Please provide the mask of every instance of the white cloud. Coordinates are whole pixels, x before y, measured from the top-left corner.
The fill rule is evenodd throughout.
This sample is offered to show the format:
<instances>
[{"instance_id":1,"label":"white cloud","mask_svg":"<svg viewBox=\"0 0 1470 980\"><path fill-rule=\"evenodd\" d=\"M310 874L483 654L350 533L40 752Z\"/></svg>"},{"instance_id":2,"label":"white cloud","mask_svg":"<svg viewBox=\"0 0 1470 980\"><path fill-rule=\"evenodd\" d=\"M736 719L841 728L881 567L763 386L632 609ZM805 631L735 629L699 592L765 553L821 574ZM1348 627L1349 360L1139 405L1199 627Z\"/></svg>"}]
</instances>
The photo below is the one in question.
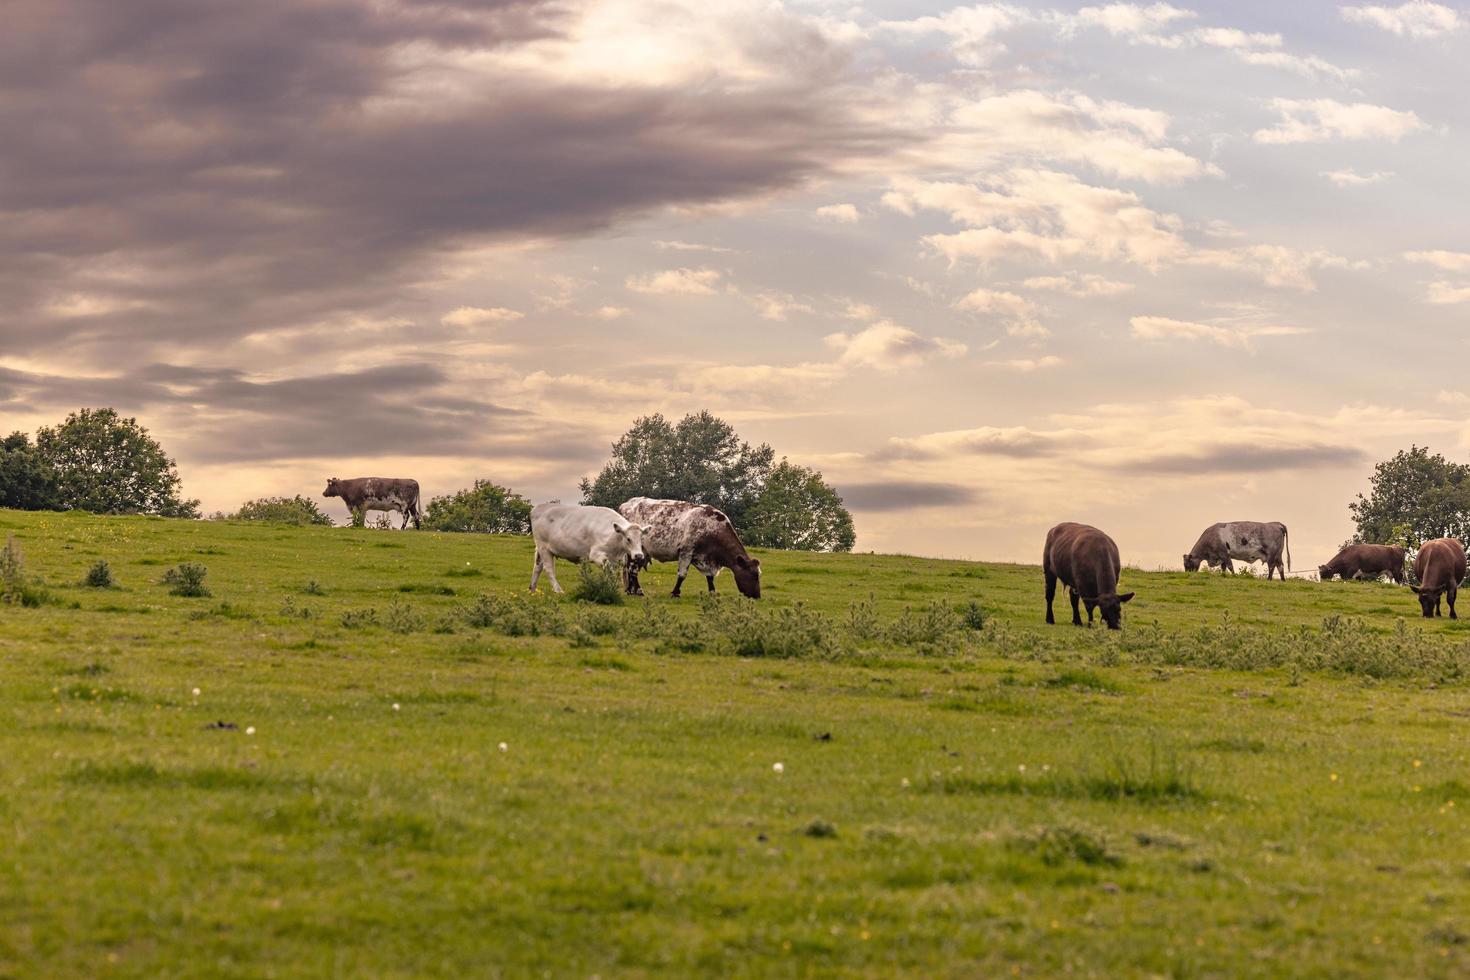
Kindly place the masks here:
<instances>
[{"instance_id":1,"label":"white cloud","mask_svg":"<svg viewBox=\"0 0 1470 980\"><path fill-rule=\"evenodd\" d=\"M983 288L974 290L954 303L956 309L997 316L1004 322L1007 333L1012 336L1027 337L1046 337L1051 333L1038 319L1039 309L1033 301L1014 293Z\"/></svg>"},{"instance_id":2,"label":"white cloud","mask_svg":"<svg viewBox=\"0 0 1470 980\"><path fill-rule=\"evenodd\" d=\"M442 325L465 328L511 322L521 319L525 314L511 309L499 307L488 308L461 306L442 316L440 321Z\"/></svg>"},{"instance_id":3,"label":"white cloud","mask_svg":"<svg viewBox=\"0 0 1470 980\"><path fill-rule=\"evenodd\" d=\"M1453 8L1424 0L1411 0L1397 7L1390 7L1378 5L1348 6L1341 8L1342 16L1350 22L1374 26L1398 35L1416 38L1434 37L1458 31L1465 23Z\"/></svg>"},{"instance_id":4,"label":"white cloud","mask_svg":"<svg viewBox=\"0 0 1470 980\"><path fill-rule=\"evenodd\" d=\"M1424 124L1414 111L1403 111L1365 103L1345 104L1332 99L1295 100L1278 98L1271 100L1270 105L1282 118L1274 128L1257 130L1252 136L1256 142L1266 144L1286 144L1327 141L1334 139L1384 139L1395 143L1405 135L1424 128Z\"/></svg>"},{"instance_id":5,"label":"white cloud","mask_svg":"<svg viewBox=\"0 0 1470 980\"><path fill-rule=\"evenodd\" d=\"M1071 23L1081 26L1097 26L1116 36L1136 36L1153 34L1176 20L1190 19L1196 16L1194 12L1163 3L1156 3L1146 6L1128 3L1113 3L1101 6L1084 7L1077 12Z\"/></svg>"},{"instance_id":6,"label":"white cloud","mask_svg":"<svg viewBox=\"0 0 1470 980\"><path fill-rule=\"evenodd\" d=\"M1311 332L1303 328L1263 325L1259 326L1223 325L1186 321L1154 316L1134 316L1130 321L1132 336L1146 340L1171 340L1206 341L1222 346L1252 351L1254 339L1260 337L1293 335Z\"/></svg>"},{"instance_id":7,"label":"white cloud","mask_svg":"<svg viewBox=\"0 0 1470 980\"><path fill-rule=\"evenodd\" d=\"M856 207L848 202L818 207L815 211L816 216L825 220L841 223L855 223L860 220L860 215Z\"/></svg>"},{"instance_id":8,"label":"white cloud","mask_svg":"<svg viewBox=\"0 0 1470 980\"><path fill-rule=\"evenodd\" d=\"M762 292L745 297L757 311L758 315L765 319L780 321L785 320L790 313L797 312L810 314L816 311L810 304L803 302L788 294L769 292Z\"/></svg>"},{"instance_id":9,"label":"white cloud","mask_svg":"<svg viewBox=\"0 0 1470 980\"><path fill-rule=\"evenodd\" d=\"M1360 174L1349 168L1335 171L1323 171L1318 174L1328 180L1336 186L1342 188L1364 186L1383 182L1395 176L1393 172L1376 172L1365 174Z\"/></svg>"},{"instance_id":10,"label":"white cloud","mask_svg":"<svg viewBox=\"0 0 1470 980\"><path fill-rule=\"evenodd\" d=\"M841 352L838 363L844 366L861 366L886 371L916 367L935 356L950 358L961 356L967 351L966 345L943 338L926 338L909 329L887 320L882 320L854 334L836 333L828 335L824 340L828 345Z\"/></svg>"},{"instance_id":11,"label":"white cloud","mask_svg":"<svg viewBox=\"0 0 1470 980\"><path fill-rule=\"evenodd\" d=\"M700 243L694 243L677 240L654 240L653 245L662 250L709 252L714 253L735 253L735 249L719 246Z\"/></svg>"},{"instance_id":12,"label":"white cloud","mask_svg":"<svg viewBox=\"0 0 1470 980\"><path fill-rule=\"evenodd\" d=\"M1414 262L1429 264L1445 271L1470 273L1470 253L1441 250L1428 250L1424 251L1413 251L1404 253L1404 259Z\"/></svg>"},{"instance_id":13,"label":"white cloud","mask_svg":"<svg viewBox=\"0 0 1470 980\"><path fill-rule=\"evenodd\" d=\"M1435 281L1430 284L1427 301L1433 304L1446 305L1470 302L1470 285L1459 284L1443 281Z\"/></svg>"},{"instance_id":14,"label":"white cloud","mask_svg":"<svg viewBox=\"0 0 1470 980\"><path fill-rule=\"evenodd\" d=\"M717 270L706 268L693 269L680 268L650 273L640 276L629 276L625 284L628 289L635 292L652 295L714 295L722 274Z\"/></svg>"},{"instance_id":15,"label":"white cloud","mask_svg":"<svg viewBox=\"0 0 1470 980\"><path fill-rule=\"evenodd\" d=\"M949 37L952 55L962 64L973 67L983 66L1006 49L996 38L1000 33L1032 20L1032 15L1022 8L1007 4L977 4L970 6L953 8L938 16L931 15L903 21L885 21L880 24L881 29L903 36L944 35Z\"/></svg>"},{"instance_id":16,"label":"white cloud","mask_svg":"<svg viewBox=\"0 0 1470 980\"><path fill-rule=\"evenodd\" d=\"M1129 283L1111 280L1097 274L1068 273L1062 276L1038 276L1025 279L1021 284L1024 288L1058 292L1078 298L1101 297L1120 295L1132 291L1135 287Z\"/></svg>"},{"instance_id":17,"label":"white cloud","mask_svg":"<svg viewBox=\"0 0 1470 980\"><path fill-rule=\"evenodd\" d=\"M984 366L1020 373L1030 373L1058 366L1064 363L1062 358L1052 355L1047 355L1037 358L1026 358L990 361L985 362Z\"/></svg>"},{"instance_id":18,"label":"white cloud","mask_svg":"<svg viewBox=\"0 0 1470 980\"><path fill-rule=\"evenodd\" d=\"M628 315L631 311L628 308L609 305L604 305L592 311L589 315L594 318L604 320L616 320Z\"/></svg>"}]
</instances>

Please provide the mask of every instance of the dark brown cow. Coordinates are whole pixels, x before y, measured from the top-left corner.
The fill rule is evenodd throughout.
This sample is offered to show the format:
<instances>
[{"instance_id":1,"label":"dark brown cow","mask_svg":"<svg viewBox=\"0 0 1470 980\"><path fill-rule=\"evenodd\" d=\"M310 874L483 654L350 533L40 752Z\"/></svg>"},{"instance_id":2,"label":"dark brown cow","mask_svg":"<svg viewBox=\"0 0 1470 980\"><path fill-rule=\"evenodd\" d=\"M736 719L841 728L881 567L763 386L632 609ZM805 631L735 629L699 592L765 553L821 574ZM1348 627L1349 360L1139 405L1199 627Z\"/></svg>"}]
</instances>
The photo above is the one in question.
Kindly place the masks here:
<instances>
[{"instance_id":1,"label":"dark brown cow","mask_svg":"<svg viewBox=\"0 0 1470 980\"><path fill-rule=\"evenodd\" d=\"M420 489L416 480L404 478L370 478L345 479L331 478L328 482L323 497L342 497L356 521L370 510L390 512L397 511L403 515L402 529L412 520L416 529L420 527Z\"/></svg>"},{"instance_id":2,"label":"dark brown cow","mask_svg":"<svg viewBox=\"0 0 1470 980\"><path fill-rule=\"evenodd\" d=\"M1440 597L1447 599L1451 619L1457 619L1455 605L1458 586L1466 576L1466 556L1461 542L1452 538L1438 538L1424 543L1419 550L1414 566L1414 573L1420 585L1410 587L1419 596L1423 617L1441 616Z\"/></svg>"},{"instance_id":3,"label":"dark brown cow","mask_svg":"<svg viewBox=\"0 0 1470 980\"><path fill-rule=\"evenodd\" d=\"M642 541L645 557L643 568L649 559L678 562L677 577L672 596L678 597L691 565L706 576L710 593L715 591L715 577L722 568L729 568L741 595L758 599L761 594L761 568L759 560L749 556L733 526L725 514L712 506L676 500L635 497L623 503L617 510L626 518L646 526ZM630 568L628 592L641 594L636 575L637 568Z\"/></svg>"},{"instance_id":4,"label":"dark brown cow","mask_svg":"<svg viewBox=\"0 0 1470 980\"><path fill-rule=\"evenodd\" d=\"M1329 563L1319 566L1319 579L1324 582L1339 576L1345 580L1362 577L1375 580L1387 573L1396 584L1405 584L1404 568L1407 551L1405 547L1362 543L1345 546Z\"/></svg>"},{"instance_id":5,"label":"dark brown cow","mask_svg":"<svg viewBox=\"0 0 1470 980\"><path fill-rule=\"evenodd\" d=\"M1078 604L1079 599L1087 606L1089 627L1093 622L1094 609L1099 609L1108 629L1120 629L1122 604L1131 600L1135 593L1118 594L1116 590L1121 567L1117 545L1107 534L1093 527L1075 523L1062 523L1051 529L1046 538L1043 561L1046 589L1046 622L1054 625L1053 602L1058 580L1068 587L1074 625L1082 625Z\"/></svg>"}]
</instances>

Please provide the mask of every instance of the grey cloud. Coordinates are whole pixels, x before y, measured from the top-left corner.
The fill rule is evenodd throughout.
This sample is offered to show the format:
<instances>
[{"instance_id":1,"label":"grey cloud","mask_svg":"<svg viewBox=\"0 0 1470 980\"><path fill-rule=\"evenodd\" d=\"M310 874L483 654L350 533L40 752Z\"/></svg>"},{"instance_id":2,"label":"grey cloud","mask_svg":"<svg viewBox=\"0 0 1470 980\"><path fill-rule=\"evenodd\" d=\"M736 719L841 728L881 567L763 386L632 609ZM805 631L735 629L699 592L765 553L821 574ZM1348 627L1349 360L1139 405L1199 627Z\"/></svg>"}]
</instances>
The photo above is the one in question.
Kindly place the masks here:
<instances>
[{"instance_id":1,"label":"grey cloud","mask_svg":"<svg viewBox=\"0 0 1470 980\"><path fill-rule=\"evenodd\" d=\"M453 248L504 238L584 234L654 207L725 199L791 186L849 154L876 151L901 137L859 125L826 92L843 65L814 32L772 54L809 67L791 90L592 90L513 81L477 97L396 112L379 100L408 71L394 55L408 41L443 49L486 49L556 33L566 7L550 0L251 0L21 0L7 8L7 29L0 41L0 131L21 135L0 145L0 298L7 310L10 350L37 350L62 341L92 345L102 354L130 353L140 341L202 343L346 311L391 308ZM49 298L90 289L117 298L120 308L93 316L58 318L45 309Z\"/></svg>"},{"instance_id":2,"label":"grey cloud","mask_svg":"<svg viewBox=\"0 0 1470 980\"><path fill-rule=\"evenodd\" d=\"M1117 470L1169 475L1206 474L1236 472L1270 472L1298 469L1327 469L1361 464L1369 457L1356 447L1325 444L1311 444L1296 446L1265 446L1245 444L1219 444L1184 453L1167 453L1115 464Z\"/></svg>"},{"instance_id":3,"label":"grey cloud","mask_svg":"<svg viewBox=\"0 0 1470 980\"><path fill-rule=\"evenodd\" d=\"M843 484L837 488L846 505L854 510L872 512L899 511L922 507L970 504L978 501L982 495L973 488L952 484L922 481L893 481L877 483Z\"/></svg>"},{"instance_id":4,"label":"grey cloud","mask_svg":"<svg viewBox=\"0 0 1470 980\"><path fill-rule=\"evenodd\" d=\"M1039 459L1060 455L1083 444L1083 436L1068 434L1052 434L1027 430L995 430L959 435L946 440L942 446L926 445L923 440L895 439L870 455L876 460L910 459L934 459L961 456L997 456L1015 459Z\"/></svg>"}]
</instances>

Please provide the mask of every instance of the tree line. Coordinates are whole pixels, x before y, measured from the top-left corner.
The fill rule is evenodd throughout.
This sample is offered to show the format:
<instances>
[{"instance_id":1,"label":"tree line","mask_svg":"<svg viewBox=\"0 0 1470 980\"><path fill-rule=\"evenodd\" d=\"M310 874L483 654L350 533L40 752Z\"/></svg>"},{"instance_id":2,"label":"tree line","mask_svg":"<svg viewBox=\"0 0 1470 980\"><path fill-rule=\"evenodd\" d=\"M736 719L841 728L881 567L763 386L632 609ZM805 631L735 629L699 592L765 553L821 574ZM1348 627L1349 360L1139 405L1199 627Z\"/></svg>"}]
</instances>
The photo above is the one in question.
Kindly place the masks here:
<instances>
[{"instance_id":1,"label":"tree line","mask_svg":"<svg viewBox=\"0 0 1470 980\"><path fill-rule=\"evenodd\" d=\"M798 550L851 551L855 541L854 523L838 492L817 471L776 457L769 444L754 446L741 439L730 424L704 411L672 423L659 414L639 418L613 446L610 460L594 478L581 481L582 503L613 507L634 496L666 497L709 504L726 512L748 546ZM176 463L137 421L105 408L79 410L55 427L41 427L34 440L18 431L0 441L0 507L30 510L79 510L110 514L153 514L171 517L199 518L199 500L183 498ZM487 480L476 480L471 487L430 500L421 527L441 531L528 534L532 502L516 492ZM245 502L236 512L211 514L212 519L256 520L298 525L333 525L333 520L314 499L300 495L259 498Z\"/></svg>"}]
</instances>

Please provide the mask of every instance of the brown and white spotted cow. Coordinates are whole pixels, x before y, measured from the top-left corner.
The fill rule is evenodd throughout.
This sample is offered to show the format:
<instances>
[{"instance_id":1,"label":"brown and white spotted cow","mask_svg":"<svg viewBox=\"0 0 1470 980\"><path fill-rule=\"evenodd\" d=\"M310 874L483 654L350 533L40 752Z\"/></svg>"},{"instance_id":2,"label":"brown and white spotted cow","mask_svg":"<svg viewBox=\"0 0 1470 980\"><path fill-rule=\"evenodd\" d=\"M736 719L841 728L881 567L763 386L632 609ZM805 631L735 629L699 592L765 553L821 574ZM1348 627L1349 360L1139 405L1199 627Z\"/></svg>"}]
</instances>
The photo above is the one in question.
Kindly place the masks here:
<instances>
[{"instance_id":1,"label":"brown and white spotted cow","mask_svg":"<svg viewBox=\"0 0 1470 980\"><path fill-rule=\"evenodd\" d=\"M677 579L672 594L677 598L691 565L706 576L710 593L715 591L715 577L722 568L730 568L741 595L759 599L761 592L761 570L759 560L749 556L727 516L715 507L683 501L635 497L622 504L618 510L626 518L646 526L642 541L645 554L650 558L667 562L678 561ZM641 593L635 575L629 575L628 591Z\"/></svg>"},{"instance_id":2,"label":"brown and white spotted cow","mask_svg":"<svg viewBox=\"0 0 1470 980\"><path fill-rule=\"evenodd\" d=\"M354 518L365 517L366 511L400 512L403 516L402 530L412 520L416 529L420 528L420 489L416 480L404 478L382 478L371 477L348 479L330 478L323 494L324 497L341 497Z\"/></svg>"},{"instance_id":3,"label":"brown and white spotted cow","mask_svg":"<svg viewBox=\"0 0 1470 980\"><path fill-rule=\"evenodd\" d=\"M1189 553L1184 555L1185 571L1197 571L1201 564L1218 565L1225 572L1234 573L1233 559L1248 561L1265 561L1268 566L1268 581L1274 573L1279 573L1283 582L1290 565L1288 532L1286 526L1279 522L1234 521L1214 524L1203 532Z\"/></svg>"}]
</instances>

